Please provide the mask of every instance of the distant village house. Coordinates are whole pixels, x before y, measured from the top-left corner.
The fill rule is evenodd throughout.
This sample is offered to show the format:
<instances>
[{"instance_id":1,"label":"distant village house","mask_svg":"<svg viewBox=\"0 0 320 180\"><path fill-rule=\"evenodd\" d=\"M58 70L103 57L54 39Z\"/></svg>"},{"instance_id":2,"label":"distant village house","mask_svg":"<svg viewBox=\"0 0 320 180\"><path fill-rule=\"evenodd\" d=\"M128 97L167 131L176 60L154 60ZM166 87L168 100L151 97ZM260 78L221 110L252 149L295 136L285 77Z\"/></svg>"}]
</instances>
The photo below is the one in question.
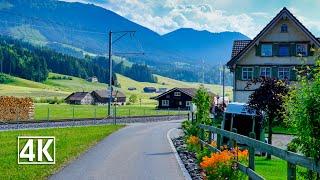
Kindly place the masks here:
<instances>
[{"instance_id":1,"label":"distant village house","mask_svg":"<svg viewBox=\"0 0 320 180\"><path fill-rule=\"evenodd\" d=\"M87 78L87 81L90 82L99 82L97 77L95 76Z\"/></svg>"},{"instance_id":2,"label":"distant village house","mask_svg":"<svg viewBox=\"0 0 320 180\"><path fill-rule=\"evenodd\" d=\"M105 90L94 90L96 91L88 92L75 92L70 95L66 98L65 97L65 102L69 104L77 104L82 105L87 104L85 105L96 104L107 104L109 101L109 95L107 95L107 91ZM113 99L113 103L115 103L119 105L125 105L126 102L126 98L125 94L119 91L113 91L112 95Z\"/></svg>"},{"instance_id":3,"label":"distant village house","mask_svg":"<svg viewBox=\"0 0 320 180\"><path fill-rule=\"evenodd\" d=\"M155 93L157 91L155 87L144 87L144 89L143 89L145 93Z\"/></svg>"},{"instance_id":4,"label":"distant village house","mask_svg":"<svg viewBox=\"0 0 320 180\"><path fill-rule=\"evenodd\" d=\"M95 99L94 98L90 92L75 92L73 93L66 98L65 97L65 102L69 104L79 104L77 105L84 104L93 104L95 103Z\"/></svg>"}]
</instances>

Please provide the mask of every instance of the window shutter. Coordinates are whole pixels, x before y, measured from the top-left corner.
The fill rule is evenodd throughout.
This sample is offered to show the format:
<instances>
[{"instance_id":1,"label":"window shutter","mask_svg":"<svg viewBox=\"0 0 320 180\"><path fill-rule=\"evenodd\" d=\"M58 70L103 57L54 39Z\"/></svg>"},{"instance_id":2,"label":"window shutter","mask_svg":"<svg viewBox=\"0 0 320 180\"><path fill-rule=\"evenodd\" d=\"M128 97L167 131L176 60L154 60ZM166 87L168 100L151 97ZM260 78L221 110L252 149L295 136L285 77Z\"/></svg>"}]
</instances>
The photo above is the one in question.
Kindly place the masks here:
<instances>
[{"instance_id":1,"label":"window shutter","mask_svg":"<svg viewBox=\"0 0 320 180\"><path fill-rule=\"evenodd\" d=\"M261 44L259 44L255 46L256 50L256 56L261 56Z\"/></svg>"},{"instance_id":2,"label":"window shutter","mask_svg":"<svg viewBox=\"0 0 320 180\"><path fill-rule=\"evenodd\" d=\"M235 72L235 79L238 80L242 80L242 68L238 66L237 65Z\"/></svg>"},{"instance_id":3,"label":"window shutter","mask_svg":"<svg viewBox=\"0 0 320 180\"><path fill-rule=\"evenodd\" d=\"M278 78L278 67L272 67L272 77L274 78Z\"/></svg>"},{"instance_id":4,"label":"window shutter","mask_svg":"<svg viewBox=\"0 0 320 180\"><path fill-rule=\"evenodd\" d=\"M291 67L290 70L290 81L296 81L297 79L297 71L293 68L295 67Z\"/></svg>"},{"instance_id":5,"label":"window shutter","mask_svg":"<svg viewBox=\"0 0 320 180\"><path fill-rule=\"evenodd\" d=\"M259 66L255 66L254 69L254 78L259 78L260 76L260 67Z\"/></svg>"},{"instance_id":6,"label":"window shutter","mask_svg":"<svg viewBox=\"0 0 320 180\"><path fill-rule=\"evenodd\" d=\"M296 56L296 44L295 43L291 43L290 46L290 56Z\"/></svg>"},{"instance_id":7,"label":"window shutter","mask_svg":"<svg viewBox=\"0 0 320 180\"><path fill-rule=\"evenodd\" d=\"M278 43L274 43L273 46L272 50L273 52L273 56L278 56L279 52L279 44Z\"/></svg>"}]
</instances>

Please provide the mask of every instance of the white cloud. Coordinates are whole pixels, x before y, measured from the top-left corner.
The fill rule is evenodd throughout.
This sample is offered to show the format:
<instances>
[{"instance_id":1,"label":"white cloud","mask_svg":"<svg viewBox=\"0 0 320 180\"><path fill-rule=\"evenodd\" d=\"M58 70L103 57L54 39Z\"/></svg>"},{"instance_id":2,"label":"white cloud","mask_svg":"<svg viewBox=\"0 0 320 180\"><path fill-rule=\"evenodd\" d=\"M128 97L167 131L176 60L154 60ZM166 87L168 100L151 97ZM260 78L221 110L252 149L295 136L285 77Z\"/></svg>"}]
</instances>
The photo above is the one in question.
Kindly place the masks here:
<instances>
[{"instance_id":1,"label":"white cloud","mask_svg":"<svg viewBox=\"0 0 320 180\"><path fill-rule=\"evenodd\" d=\"M199 30L207 30L212 32L233 31L237 31L247 35L252 38L260 31L261 27L256 25L252 16L259 16L266 15L261 13L249 14L241 13L243 14L232 14L229 12L213 8L208 0L199 1L195 0L166 0L162 1L144 0L109 0L102 3L96 4L102 6L115 12L135 22L153 30L161 34L167 33L176 29L184 27L193 28ZM82 0L80 1L92 2L92 0ZM76 0L67 0L71 2ZM228 0L224 3L230 3Z\"/></svg>"}]
</instances>

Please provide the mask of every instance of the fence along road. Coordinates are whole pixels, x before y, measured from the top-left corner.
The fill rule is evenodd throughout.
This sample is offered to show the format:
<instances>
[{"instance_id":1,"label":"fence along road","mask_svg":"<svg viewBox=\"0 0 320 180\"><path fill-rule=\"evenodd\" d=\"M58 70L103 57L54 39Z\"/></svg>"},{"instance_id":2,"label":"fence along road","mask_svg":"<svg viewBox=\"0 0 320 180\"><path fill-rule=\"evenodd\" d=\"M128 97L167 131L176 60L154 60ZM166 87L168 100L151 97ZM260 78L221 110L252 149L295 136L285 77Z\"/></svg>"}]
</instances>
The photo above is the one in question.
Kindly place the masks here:
<instances>
[{"instance_id":1,"label":"fence along road","mask_svg":"<svg viewBox=\"0 0 320 180\"><path fill-rule=\"evenodd\" d=\"M165 122L159 122L144 124L133 124L122 129L109 136L76 160L67 166L59 172L48 179L70 179L68 180L96 179L149 180L166 179L181 180L185 178L179 166L166 136L169 129L176 128L180 126L181 121L167 121Z\"/></svg>"}]
</instances>

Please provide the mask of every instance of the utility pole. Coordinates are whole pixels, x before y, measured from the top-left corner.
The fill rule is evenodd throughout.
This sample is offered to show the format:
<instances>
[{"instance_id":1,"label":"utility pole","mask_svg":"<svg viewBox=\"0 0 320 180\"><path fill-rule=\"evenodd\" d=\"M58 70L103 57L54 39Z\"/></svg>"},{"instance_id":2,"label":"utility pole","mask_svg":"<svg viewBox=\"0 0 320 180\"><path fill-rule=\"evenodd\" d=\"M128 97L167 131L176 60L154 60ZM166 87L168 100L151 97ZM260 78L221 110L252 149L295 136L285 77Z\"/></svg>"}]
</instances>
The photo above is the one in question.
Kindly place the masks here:
<instances>
[{"instance_id":1,"label":"utility pole","mask_svg":"<svg viewBox=\"0 0 320 180\"><path fill-rule=\"evenodd\" d=\"M132 35L130 36L132 37L136 31L134 31L130 30L132 31L109 31L109 53L108 51L109 56L108 60L109 66L109 83L107 91L107 98L109 95L108 104L108 116L112 115L111 114L111 104L113 101L113 97L112 95L113 91L112 82L113 78L112 65L112 45L119 40L128 34ZM144 55L144 53L138 52L132 52L128 53L114 53L117 54L122 54L120 55L129 54L140 54ZM112 37L113 34L119 34L121 35L114 40L113 41Z\"/></svg>"},{"instance_id":2,"label":"utility pole","mask_svg":"<svg viewBox=\"0 0 320 180\"><path fill-rule=\"evenodd\" d=\"M110 93L108 101L108 116L112 115L111 114L111 110L112 96L112 89L113 91L112 86L112 31L109 31L109 86L107 90L107 98L108 96L109 91Z\"/></svg>"}]
</instances>

